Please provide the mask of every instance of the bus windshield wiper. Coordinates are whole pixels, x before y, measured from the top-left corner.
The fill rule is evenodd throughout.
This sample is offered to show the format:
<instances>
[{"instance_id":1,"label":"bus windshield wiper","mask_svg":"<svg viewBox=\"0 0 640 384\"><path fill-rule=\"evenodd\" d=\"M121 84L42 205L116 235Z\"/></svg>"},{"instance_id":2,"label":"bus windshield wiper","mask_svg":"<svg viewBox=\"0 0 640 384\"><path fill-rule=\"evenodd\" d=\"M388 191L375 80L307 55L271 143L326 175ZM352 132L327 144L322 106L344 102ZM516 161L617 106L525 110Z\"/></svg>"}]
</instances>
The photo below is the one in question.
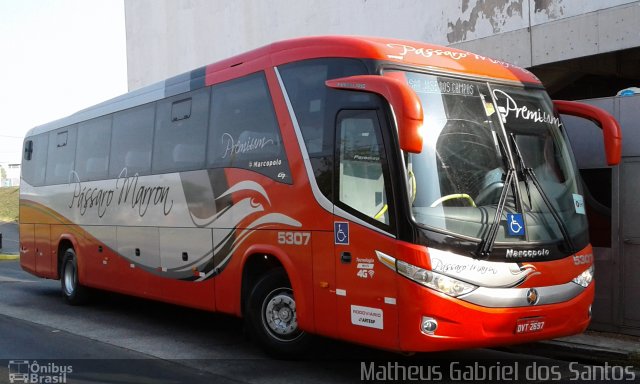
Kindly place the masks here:
<instances>
[{"instance_id":1,"label":"bus windshield wiper","mask_svg":"<svg viewBox=\"0 0 640 384\"><path fill-rule=\"evenodd\" d=\"M498 233L499 225L509 192L513 183L515 172L514 168L509 168L506 175L504 184L493 221L486 235L482 240L479 247L479 255L483 258L488 258L490 255Z\"/></svg>"},{"instance_id":2,"label":"bus windshield wiper","mask_svg":"<svg viewBox=\"0 0 640 384\"><path fill-rule=\"evenodd\" d=\"M556 222L571 253L575 253L576 251L573 242L566 226L559 214L546 193L543 189L535 173L532 168L526 167L524 161L513 133L511 133L510 136L516 156L518 159L525 184L529 196L530 206L531 204L531 198L527 180L530 178Z\"/></svg>"},{"instance_id":3,"label":"bus windshield wiper","mask_svg":"<svg viewBox=\"0 0 640 384\"><path fill-rule=\"evenodd\" d=\"M488 258L490 255L499 229L499 225L506 203L509 191L512 187L514 181L515 169L510 165L504 144L500 138L495 135L499 149L502 153L502 158L507 171L502 191L499 199L494 218L490 227L485 236L484 235L479 246L479 256L482 258Z\"/></svg>"},{"instance_id":4,"label":"bus windshield wiper","mask_svg":"<svg viewBox=\"0 0 640 384\"><path fill-rule=\"evenodd\" d=\"M522 180L524 184L529 202L530 207L532 205L532 201L528 179L528 177L524 174L526 169L528 169L525 165L524 161L518 146L515 139L515 135L512 133L510 133L510 137L513 144L514 149L519 166L521 171L523 175Z\"/></svg>"}]
</instances>

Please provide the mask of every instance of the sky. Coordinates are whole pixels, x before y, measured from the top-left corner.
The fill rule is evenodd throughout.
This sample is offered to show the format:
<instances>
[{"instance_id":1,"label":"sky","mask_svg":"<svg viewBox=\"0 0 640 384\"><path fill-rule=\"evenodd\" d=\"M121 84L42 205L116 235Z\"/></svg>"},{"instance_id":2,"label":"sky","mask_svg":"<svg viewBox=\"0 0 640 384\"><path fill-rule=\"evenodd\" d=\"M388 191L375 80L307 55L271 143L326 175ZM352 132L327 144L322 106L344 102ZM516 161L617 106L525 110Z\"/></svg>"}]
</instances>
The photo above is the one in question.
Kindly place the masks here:
<instances>
[{"instance_id":1,"label":"sky","mask_svg":"<svg viewBox=\"0 0 640 384\"><path fill-rule=\"evenodd\" d=\"M24 136L28 130L34 127L69 115L77 111L127 92L126 37L124 15L124 0L0 0L0 117L0 162L17 163L21 161L21 149Z\"/></svg>"}]
</instances>

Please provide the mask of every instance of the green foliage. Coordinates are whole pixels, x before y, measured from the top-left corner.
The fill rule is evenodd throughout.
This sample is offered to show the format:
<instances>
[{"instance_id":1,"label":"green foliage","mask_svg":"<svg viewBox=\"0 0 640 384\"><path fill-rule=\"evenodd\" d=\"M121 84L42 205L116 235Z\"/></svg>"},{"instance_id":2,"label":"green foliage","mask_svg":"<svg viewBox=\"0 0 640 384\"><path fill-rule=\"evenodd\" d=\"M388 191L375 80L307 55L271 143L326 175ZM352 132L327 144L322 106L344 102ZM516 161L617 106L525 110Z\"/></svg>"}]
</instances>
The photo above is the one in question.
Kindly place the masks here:
<instances>
[{"instance_id":1,"label":"green foliage","mask_svg":"<svg viewBox=\"0 0 640 384\"><path fill-rule=\"evenodd\" d=\"M18 221L19 209L19 192L18 187L2 187L0 190L0 221Z\"/></svg>"}]
</instances>

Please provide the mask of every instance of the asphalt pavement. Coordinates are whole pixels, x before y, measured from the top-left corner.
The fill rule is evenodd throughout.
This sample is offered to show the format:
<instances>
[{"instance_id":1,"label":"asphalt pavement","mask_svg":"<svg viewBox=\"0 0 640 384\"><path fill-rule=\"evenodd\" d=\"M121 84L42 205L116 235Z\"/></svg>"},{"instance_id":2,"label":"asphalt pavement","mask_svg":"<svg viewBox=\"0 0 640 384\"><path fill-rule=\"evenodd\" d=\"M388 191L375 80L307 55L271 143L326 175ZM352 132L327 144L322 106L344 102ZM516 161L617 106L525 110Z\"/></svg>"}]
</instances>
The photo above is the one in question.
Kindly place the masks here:
<instances>
[{"instance_id":1,"label":"asphalt pavement","mask_svg":"<svg viewBox=\"0 0 640 384\"><path fill-rule=\"evenodd\" d=\"M28 375L29 382L105 383L212 383L235 383L235 381L210 373L189 368L183 365L159 359L134 351L76 335L57 329L14 318L0 315L0 339L2 343L0 350L0 382L4 382L11 374Z\"/></svg>"}]
</instances>

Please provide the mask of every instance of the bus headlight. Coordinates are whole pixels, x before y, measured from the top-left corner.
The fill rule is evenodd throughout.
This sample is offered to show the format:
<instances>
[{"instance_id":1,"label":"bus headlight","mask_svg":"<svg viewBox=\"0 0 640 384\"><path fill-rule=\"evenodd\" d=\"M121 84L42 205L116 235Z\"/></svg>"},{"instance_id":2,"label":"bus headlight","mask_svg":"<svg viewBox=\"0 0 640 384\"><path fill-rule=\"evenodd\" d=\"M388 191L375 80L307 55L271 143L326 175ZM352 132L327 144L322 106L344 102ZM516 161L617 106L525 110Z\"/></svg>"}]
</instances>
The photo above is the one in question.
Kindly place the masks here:
<instances>
[{"instance_id":1,"label":"bus headlight","mask_svg":"<svg viewBox=\"0 0 640 384\"><path fill-rule=\"evenodd\" d=\"M594 265L591 265L590 267L575 278L572 281L577 284L585 288L592 282L594 274Z\"/></svg>"},{"instance_id":2,"label":"bus headlight","mask_svg":"<svg viewBox=\"0 0 640 384\"><path fill-rule=\"evenodd\" d=\"M423 269L403 261L398 260L396 264L397 272L406 277L420 284L453 297L457 297L470 292L477 288L477 286L431 271Z\"/></svg>"}]
</instances>

